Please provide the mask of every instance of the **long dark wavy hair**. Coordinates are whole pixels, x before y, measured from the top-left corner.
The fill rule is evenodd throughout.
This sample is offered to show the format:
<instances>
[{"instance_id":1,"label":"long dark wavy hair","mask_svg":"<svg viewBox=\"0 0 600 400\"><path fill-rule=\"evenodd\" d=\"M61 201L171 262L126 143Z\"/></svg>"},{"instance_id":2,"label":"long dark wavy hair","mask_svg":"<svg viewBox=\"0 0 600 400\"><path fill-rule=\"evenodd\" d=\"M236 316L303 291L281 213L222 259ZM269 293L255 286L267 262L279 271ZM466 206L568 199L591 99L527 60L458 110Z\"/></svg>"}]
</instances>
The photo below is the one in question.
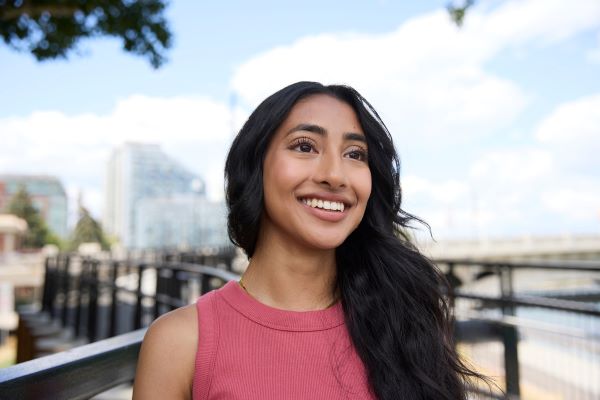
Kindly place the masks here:
<instances>
[{"instance_id":1,"label":"long dark wavy hair","mask_svg":"<svg viewBox=\"0 0 600 400\"><path fill-rule=\"evenodd\" d=\"M340 290L346 325L353 343L366 368L372 391L379 400L466 399L465 383L471 378L481 377L465 366L456 354L452 338L450 310L442 290L445 280L437 268L410 243L405 234L412 220L422 221L401 209L400 163L390 133L373 107L353 88L340 85L325 86L314 82L298 82L280 90L263 101L249 117L232 144L225 164L226 198L228 209L228 231L232 242L240 247L251 257L255 251L263 210L263 163L268 146L275 132L298 101L311 95L322 94L331 96L350 105L355 112L365 134L369 151L369 164L372 180L372 191L361 223L336 250L337 286Z\"/></svg>"}]
</instances>

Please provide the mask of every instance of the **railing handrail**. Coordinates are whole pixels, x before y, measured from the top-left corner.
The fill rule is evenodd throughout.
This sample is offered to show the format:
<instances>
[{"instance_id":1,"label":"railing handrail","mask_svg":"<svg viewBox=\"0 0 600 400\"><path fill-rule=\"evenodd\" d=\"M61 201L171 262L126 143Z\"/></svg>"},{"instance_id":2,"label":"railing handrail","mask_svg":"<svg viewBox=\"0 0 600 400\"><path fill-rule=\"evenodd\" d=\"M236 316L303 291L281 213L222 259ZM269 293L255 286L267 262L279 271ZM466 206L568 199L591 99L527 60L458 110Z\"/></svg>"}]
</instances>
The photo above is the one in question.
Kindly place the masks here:
<instances>
[{"instance_id":1,"label":"railing handrail","mask_svg":"<svg viewBox=\"0 0 600 400\"><path fill-rule=\"evenodd\" d=\"M68 400L87 399L120 384L130 382L134 379L137 360L141 344L146 328L75 348L70 350L14 365L0 370L0 398L5 399ZM71 378L66 382L65 377Z\"/></svg>"},{"instance_id":2,"label":"railing handrail","mask_svg":"<svg viewBox=\"0 0 600 400\"><path fill-rule=\"evenodd\" d=\"M189 263L171 262L153 263L141 262L137 265L147 265L147 268L154 269L175 269L179 271L191 273L197 275L207 275L211 277L219 278L225 281L233 280L239 278L239 275L231 272L214 267ZM109 288L118 290L119 292L135 294L138 293L136 289L129 289L125 287L117 285L115 282L104 282L94 279L95 282L100 289ZM152 297L155 295L143 293L139 293L144 297Z\"/></svg>"},{"instance_id":3,"label":"railing handrail","mask_svg":"<svg viewBox=\"0 0 600 400\"><path fill-rule=\"evenodd\" d=\"M569 300L555 299L541 297L518 295L499 297L490 296L479 294L463 292L459 290L455 290L452 296L475 300L479 300L503 306L517 306L536 307L561 311L574 312L585 315L600 317L600 307L594 304L578 302Z\"/></svg>"},{"instance_id":4,"label":"railing handrail","mask_svg":"<svg viewBox=\"0 0 600 400\"><path fill-rule=\"evenodd\" d=\"M469 266L496 267L507 267L517 269L536 269L557 270L580 271L600 272L600 262L591 260L515 260L480 260L464 258L465 259L453 259L437 258L433 260L435 264Z\"/></svg>"}]
</instances>

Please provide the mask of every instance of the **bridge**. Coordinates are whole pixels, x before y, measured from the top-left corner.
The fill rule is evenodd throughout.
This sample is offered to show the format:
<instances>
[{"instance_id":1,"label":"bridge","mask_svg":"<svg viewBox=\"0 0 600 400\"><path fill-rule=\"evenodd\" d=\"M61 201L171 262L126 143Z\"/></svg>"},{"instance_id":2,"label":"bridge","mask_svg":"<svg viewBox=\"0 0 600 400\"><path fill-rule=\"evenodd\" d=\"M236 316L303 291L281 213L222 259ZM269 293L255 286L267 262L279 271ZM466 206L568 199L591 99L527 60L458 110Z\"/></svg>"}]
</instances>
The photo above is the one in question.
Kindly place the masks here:
<instances>
[{"instance_id":1,"label":"bridge","mask_svg":"<svg viewBox=\"0 0 600 400\"><path fill-rule=\"evenodd\" d=\"M484 238L475 240L455 239L434 241L422 238L417 241L419 249L432 258L458 259L473 258L480 260L491 260L495 259L510 260L600 260L600 235L564 235L562 236L527 236L507 238Z\"/></svg>"}]
</instances>

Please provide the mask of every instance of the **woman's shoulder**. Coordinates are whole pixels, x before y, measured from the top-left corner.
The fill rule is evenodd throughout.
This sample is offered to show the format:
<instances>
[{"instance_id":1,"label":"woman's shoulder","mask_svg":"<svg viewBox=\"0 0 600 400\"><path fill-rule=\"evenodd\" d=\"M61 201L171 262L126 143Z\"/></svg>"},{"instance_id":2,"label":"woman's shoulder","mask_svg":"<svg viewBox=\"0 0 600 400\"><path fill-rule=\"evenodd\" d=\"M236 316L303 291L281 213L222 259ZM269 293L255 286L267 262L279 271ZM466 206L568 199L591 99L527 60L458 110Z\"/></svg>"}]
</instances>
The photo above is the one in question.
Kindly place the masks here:
<instances>
[{"instance_id":1,"label":"woman's shoulder","mask_svg":"<svg viewBox=\"0 0 600 400\"><path fill-rule=\"evenodd\" d=\"M197 313L195 304L184 306L162 315L152 323L148 329L145 339L150 335L154 338L161 340L171 338L175 335L180 338L185 342L190 341L195 343L197 340Z\"/></svg>"},{"instance_id":2,"label":"woman's shoulder","mask_svg":"<svg viewBox=\"0 0 600 400\"><path fill-rule=\"evenodd\" d=\"M198 327L196 305L190 304L167 313L161 316L152 323L147 332L144 338L144 342L148 341L150 343L166 350L171 356L181 354L189 355L194 353L197 346L198 334Z\"/></svg>"},{"instance_id":3,"label":"woman's shoulder","mask_svg":"<svg viewBox=\"0 0 600 400\"><path fill-rule=\"evenodd\" d=\"M181 397L176 398L190 398L190 390L193 379L198 336L197 314L195 304L180 308L163 315L153 322L145 335L139 357L134 388L134 398L171 398L174 393L179 393ZM167 397L160 397L163 393Z\"/></svg>"}]
</instances>

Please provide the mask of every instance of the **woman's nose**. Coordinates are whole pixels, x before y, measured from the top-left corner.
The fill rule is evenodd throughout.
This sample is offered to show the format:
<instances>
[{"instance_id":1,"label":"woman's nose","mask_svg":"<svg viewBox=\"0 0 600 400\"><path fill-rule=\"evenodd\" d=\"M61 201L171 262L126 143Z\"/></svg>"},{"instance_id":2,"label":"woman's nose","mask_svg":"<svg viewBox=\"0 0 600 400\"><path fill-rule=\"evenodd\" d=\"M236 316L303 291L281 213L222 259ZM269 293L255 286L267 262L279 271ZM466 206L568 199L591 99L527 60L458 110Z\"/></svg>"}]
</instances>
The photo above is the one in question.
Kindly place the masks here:
<instances>
[{"instance_id":1,"label":"woman's nose","mask_svg":"<svg viewBox=\"0 0 600 400\"><path fill-rule=\"evenodd\" d=\"M317 183L328 186L332 189L337 189L345 187L347 183L347 178L343 166L343 160L338 156L334 154L329 154L325 153L319 158L317 170L314 178Z\"/></svg>"}]
</instances>

